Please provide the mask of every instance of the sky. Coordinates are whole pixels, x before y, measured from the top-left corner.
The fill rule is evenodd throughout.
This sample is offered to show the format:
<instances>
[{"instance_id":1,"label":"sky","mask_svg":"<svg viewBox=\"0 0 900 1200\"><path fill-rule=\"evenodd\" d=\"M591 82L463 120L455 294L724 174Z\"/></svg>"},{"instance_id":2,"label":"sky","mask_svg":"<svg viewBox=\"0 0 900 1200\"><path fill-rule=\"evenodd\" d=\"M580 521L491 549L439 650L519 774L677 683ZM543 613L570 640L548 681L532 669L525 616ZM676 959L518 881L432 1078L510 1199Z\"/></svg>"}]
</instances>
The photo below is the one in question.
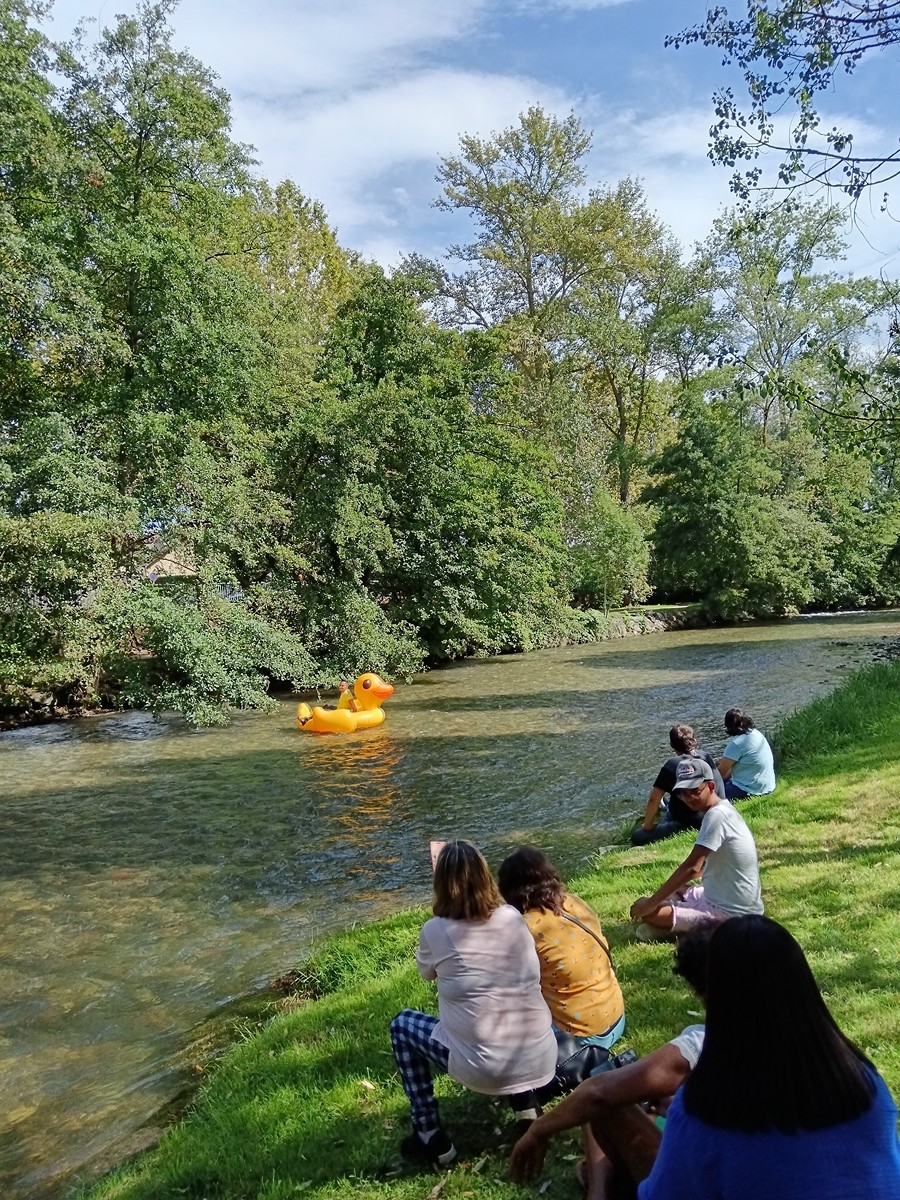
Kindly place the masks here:
<instances>
[{"instance_id":1,"label":"sky","mask_svg":"<svg viewBox=\"0 0 900 1200\"><path fill-rule=\"evenodd\" d=\"M562 118L573 111L594 137L587 165L590 186L613 184L626 175L642 179L651 207L688 249L707 235L716 216L731 201L728 170L707 161L712 91L726 79L719 52L704 47L664 48L664 38L703 19L706 0L183 0L173 16L176 42L214 70L231 96L235 139L255 146L259 173L272 182L291 177L306 195L322 202L342 244L390 268L411 251L438 258L451 242L468 240L471 228L464 216L437 211L435 175L440 158L457 152L462 133L484 136L516 124L519 114L534 103ZM828 123L852 127L859 149L896 146L900 114L899 46L864 64L819 104ZM900 224L878 213L879 196L860 202L848 230L851 246L846 267L856 273L900 275ZM65 38L82 17L111 25L117 12L132 11L134 0L56 0L50 33ZM746 6L736 1L727 6L738 16Z\"/></svg>"}]
</instances>

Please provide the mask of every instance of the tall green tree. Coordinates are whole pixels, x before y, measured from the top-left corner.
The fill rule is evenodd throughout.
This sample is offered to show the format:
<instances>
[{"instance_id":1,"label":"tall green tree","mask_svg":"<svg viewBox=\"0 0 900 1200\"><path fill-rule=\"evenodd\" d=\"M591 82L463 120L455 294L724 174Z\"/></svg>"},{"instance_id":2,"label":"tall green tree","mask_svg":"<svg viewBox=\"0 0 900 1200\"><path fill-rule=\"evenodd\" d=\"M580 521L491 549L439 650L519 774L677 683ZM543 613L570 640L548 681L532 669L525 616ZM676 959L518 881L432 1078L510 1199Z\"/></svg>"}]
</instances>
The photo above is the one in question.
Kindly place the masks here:
<instances>
[{"instance_id":1,"label":"tall green tree","mask_svg":"<svg viewBox=\"0 0 900 1200\"><path fill-rule=\"evenodd\" d=\"M765 199L750 209L726 211L717 221L705 250L717 267L719 287L725 300L723 315L730 328L730 358L735 367L735 379L748 406L759 416L764 436L771 432L785 434L795 405L792 380L825 380L831 350L853 356L871 334L874 320L891 306L892 289L879 280L841 276L833 265L845 255L844 213L824 202L805 204L793 199L775 205Z\"/></svg>"},{"instance_id":2,"label":"tall green tree","mask_svg":"<svg viewBox=\"0 0 900 1200\"><path fill-rule=\"evenodd\" d=\"M546 464L538 452L476 411L471 399L474 380L484 383L484 362L470 363L463 338L425 322L404 280L388 280L375 267L366 272L355 295L340 309L328 336L319 374L320 402L299 414L286 462L294 480L292 543L304 549L305 563L272 579L261 602L277 607L283 620L302 628L304 641L335 675L369 662L390 671L415 669L425 658L441 659L481 649L522 648L561 639L569 617L559 508L545 482Z\"/></svg>"},{"instance_id":3,"label":"tall green tree","mask_svg":"<svg viewBox=\"0 0 900 1200\"><path fill-rule=\"evenodd\" d=\"M474 224L475 240L448 248L448 267L413 256L405 262L405 271L419 279L440 322L456 328L502 329L509 361L523 379L522 413L539 427L555 420L550 397L560 374L559 338L576 288L591 274L602 270L618 234L619 197L616 189L585 191L586 173L584 162L592 138L573 114L562 122L534 106L520 116L518 124L484 139L464 134L459 155L442 159L437 178L443 189L436 207L469 213Z\"/></svg>"},{"instance_id":4,"label":"tall green tree","mask_svg":"<svg viewBox=\"0 0 900 1200\"><path fill-rule=\"evenodd\" d=\"M567 344L578 389L577 411L587 433L591 454L607 461L610 481L621 505L628 507L646 479L645 464L649 454L659 449L672 431L671 408L680 388L711 363L718 326L713 311L712 278L700 265L684 264L680 248L666 228L649 210L641 185L625 180L616 191L620 208L617 247L608 257L604 270L589 275L575 292L568 328Z\"/></svg>"},{"instance_id":5,"label":"tall green tree","mask_svg":"<svg viewBox=\"0 0 900 1200\"><path fill-rule=\"evenodd\" d=\"M670 240L649 213L640 186L628 179L613 187L587 189L586 159L591 138L573 115L563 122L534 107L521 116L517 125L485 139L464 135L459 156L443 159L437 176L444 189L437 206L472 215L475 239L448 249L448 266L411 259L404 270L418 279L438 320L451 327L483 331L509 368L509 386L492 394L494 416L515 426L554 456L557 491L566 511L568 543L578 549L580 577L584 573L586 548L599 545L599 527L590 526L595 512L603 526L612 515L603 493L627 505L633 500L633 478L654 437L665 425L670 393L660 382L658 370L665 322L659 308L669 309L674 273L670 271L668 287L660 282L674 255ZM640 593L644 585L630 574L607 588L607 594ZM610 559L595 564L605 579Z\"/></svg>"},{"instance_id":6,"label":"tall green tree","mask_svg":"<svg viewBox=\"0 0 900 1200\"><path fill-rule=\"evenodd\" d=\"M656 512L652 574L659 595L674 598L697 598L712 619L776 615L802 608L815 599L815 574L828 565L827 552L835 539L810 507L806 478L794 479L765 445L759 428L748 428L739 415L723 404L711 406L703 402L693 405L682 420L678 439L663 450L654 465L655 480L644 493Z\"/></svg>"},{"instance_id":7,"label":"tall green tree","mask_svg":"<svg viewBox=\"0 0 900 1200\"><path fill-rule=\"evenodd\" d=\"M6 530L0 579L5 639L15 661L4 675L8 688L61 690L75 701L95 702L114 676L132 702L177 705L206 719L233 704L264 702L266 676L309 677L310 659L284 630L266 629L245 607L224 608L218 589L229 580L228 553L235 528L277 506L264 483L252 416L261 378L262 344L252 315L258 294L231 261L236 248L235 200L248 185L246 153L229 140L227 99L206 68L171 46L170 3L141 5L135 17L122 18L87 55L75 42L58 59L59 95L49 85L45 44L28 26L37 10L14 9L16 36L3 42L31 98L17 118L31 123L31 145L46 176L20 188L35 212L19 222L19 245L37 244L40 254L21 255L19 298L37 296L27 337L24 317L6 347L19 375L6 392L0 474ZM163 593L146 578L145 569L162 548L177 550L196 570L180 593ZM12 185L33 160L16 153L24 135L7 124L6 177ZM27 49L32 75L20 73Z\"/></svg>"}]
</instances>

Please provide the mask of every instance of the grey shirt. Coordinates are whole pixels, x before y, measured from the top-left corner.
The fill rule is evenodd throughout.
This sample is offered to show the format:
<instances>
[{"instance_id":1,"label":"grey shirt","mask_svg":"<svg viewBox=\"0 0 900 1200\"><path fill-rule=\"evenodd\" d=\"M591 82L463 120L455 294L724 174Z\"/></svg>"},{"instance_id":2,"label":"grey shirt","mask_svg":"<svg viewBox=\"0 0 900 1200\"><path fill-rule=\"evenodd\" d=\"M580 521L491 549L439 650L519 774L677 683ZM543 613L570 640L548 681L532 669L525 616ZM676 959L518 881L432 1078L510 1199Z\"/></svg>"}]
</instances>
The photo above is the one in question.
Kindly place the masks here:
<instances>
[{"instance_id":1,"label":"grey shirt","mask_svg":"<svg viewBox=\"0 0 900 1200\"><path fill-rule=\"evenodd\" d=\"M730 802L721 800L705 813L695 844L710 850L702 876L703 898L716 907L732 915L762 914L763 910L757 853L753 837L743 818Z\"/></svg>"}]
</instances>

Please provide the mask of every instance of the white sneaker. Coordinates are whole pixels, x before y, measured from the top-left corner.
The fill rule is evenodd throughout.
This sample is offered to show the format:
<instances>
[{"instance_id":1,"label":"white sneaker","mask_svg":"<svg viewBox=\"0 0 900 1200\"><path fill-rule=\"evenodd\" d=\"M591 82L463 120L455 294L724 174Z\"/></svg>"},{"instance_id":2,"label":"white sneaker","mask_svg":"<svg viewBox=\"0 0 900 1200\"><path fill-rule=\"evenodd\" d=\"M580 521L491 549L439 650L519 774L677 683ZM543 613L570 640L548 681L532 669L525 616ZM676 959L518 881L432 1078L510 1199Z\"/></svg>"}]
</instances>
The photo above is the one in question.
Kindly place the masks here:
<instances>
[{"instance_id":1,"label":"white sneaker","mask_svg":"<svg viewBox=\"0 0 900 1200\"><path fill-rule=\"evenodd\" d=\"M657 942L674 942L674 934L672 930L667 930L650 925L645 922L640 922L637 926L635 932L636 940L644 943Z\"/></svg>"}]
</instances>

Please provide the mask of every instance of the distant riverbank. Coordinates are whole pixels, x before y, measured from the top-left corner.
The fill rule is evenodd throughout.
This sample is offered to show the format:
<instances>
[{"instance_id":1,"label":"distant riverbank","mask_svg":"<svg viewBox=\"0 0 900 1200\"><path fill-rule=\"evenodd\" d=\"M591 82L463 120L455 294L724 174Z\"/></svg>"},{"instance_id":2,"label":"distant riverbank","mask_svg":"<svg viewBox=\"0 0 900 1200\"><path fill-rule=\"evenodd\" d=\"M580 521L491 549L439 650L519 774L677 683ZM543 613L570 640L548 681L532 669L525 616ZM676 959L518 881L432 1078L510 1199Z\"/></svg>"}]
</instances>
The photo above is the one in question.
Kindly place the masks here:
<instances>
[{"instance_id":1,"label":"distant riverbank","mask_svg":"<svg viewBox=\"0 0 900 1200\"><path fill-rule=\"evenodd\" d=\"M689 628L705 628L709 623L696 603L657 607L636 607L604 613L591 612L591 630L594 635L590 640L599 642L626 637ZM0 707L0 731L83 718L105 713L127 711L108 703L95 706L74 705L63 702L51 692L34 691L27 696L26 702L14 707ZM580 640L559 644L591 644ZM280 695L276 689L272 695Z\"/></svg>"},{"instance_id":2,"label":"distant riverbank","mask_svg":"<svg viewBox=\"0 0 900 1200\"><path fill-rule=\"evenodd\" d=\"M325 943L300 969L303 992L293 1011L285 1012L224 1056L188 1116L168 1131L159 1144L86 1192L91 1200L160 1200L185 1194L269 1200L382 1197L386 1200L410 1200L423 1194L424 1180L400 1167L395 1149L407 1123L406 1104L393 1069L386 1034L387 1021L403 1005L434 1006L433 990L417 977L412 956L424 909L345 932ZM900 1031L894 965L900 955L899 867L900 810L894 801L900 787L895 748L900 738L900 663L881 663L856 673L831 695L815 701L783 722L775 737L784 765L777 792L742 806L759 844L766 911L790 927L804 947L839 1022L874 1060L896 1096L900 1091ZM670 972L670 947L635 943L626 913L631 899L652 887L682 857L690 839L682 838L640 850L612 849L571 885L599 911L617 962L629 1014L628 1042L643 1054L696 1017L697 1002ZM505 1177L512 1125L503 1107L471 1095L444 1078L437 1087L463 1160L447 1178L445 1195L491 1200L522 1195ZM570 1158L577 1153L574 1137L557 1139L545 1170L550 1200L576 1195Z\"/></svg>"}]
</instances>

